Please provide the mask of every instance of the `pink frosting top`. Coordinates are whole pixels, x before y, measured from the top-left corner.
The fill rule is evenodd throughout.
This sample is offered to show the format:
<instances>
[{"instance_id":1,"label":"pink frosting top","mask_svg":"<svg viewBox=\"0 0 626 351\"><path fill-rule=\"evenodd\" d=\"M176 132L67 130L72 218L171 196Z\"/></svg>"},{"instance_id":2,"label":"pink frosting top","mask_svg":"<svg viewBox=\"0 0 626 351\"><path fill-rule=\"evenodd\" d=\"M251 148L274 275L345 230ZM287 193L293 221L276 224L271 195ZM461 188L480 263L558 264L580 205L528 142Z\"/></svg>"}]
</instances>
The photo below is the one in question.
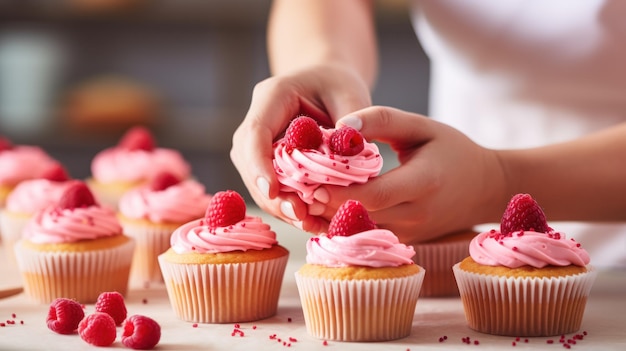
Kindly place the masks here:
<instances>
[{"instance_id":1,"label":"pink frosting top","mask_svg":"<svg viewBox=\"0 0 626 351\"><path fill-rule=\"evenodd\" d=\"M49 206L58 202L61 198L68 186L72 184L73 180L63 181L53 181L46 179L33 179L20 182L12 192L7 197L5 206L7 210L16 213L33 214Z\"/></svg>"},{"instance_id":2,"label":"pink frosting top","mask_svg":"<svg viewBox=\"0 0 626 351\"><path fill-rule=\"evenodd\" d=\"M570 265L585 266L590 262L590 258L586 250L582 248L580 244L573 239L566 239L565 235L557 232L543 233L531 231L520 231L505 235L495 230L479 233L470 243L469 250L470 255L474 261L480 264L492 266L503 266L511 268L515 268L527 265L539 268L549 265L558 266L566 266Z\"/></svg>"},{"instance_id":3,"label":"pink frosting top","mask_svg":"<svg viewBox=\"0 0 626 351\"><path fill-rule=\"evenodd\" d=\"M115 146L104 150L98 153L92 161L91 170L94 179L106 183L119 181L128 182L138 182L150 179L159 173L164 171L168 171L180 179L185 179L189 177L191 169L190 166L178 151L172 149L162 148L157 148L151 151L139 150L130 150L120 147Z\"/></svg>"},{"instance_id":4,"label":"pink frosting top","mask_svg":"<svg viewBox=\"0 0 626 351\"><path fill-rule=\"evenodd\" d=\"M14 186L24 180L39 178L47 169L57 162L40 148L35 146L19 145L7 150L0 151L0 184L8 186Z\"/></svg>"},{"instance_id":5,"label":"pink frosting top","mask_svg":"<svg viewBox=\"0 0 626 351\"><path fill-rule=\"evenodd\" d=\"M211 196L205 192L205 187L197 181L191 179L187 179L160 191L154 191L148 186L143 186L135 188L125 193L120 200L119 205L119 212L128 218L141 219L146 219L152 222L159 223L167 222L172 223L183 223L195 219L203 217L210 201Z\"/></svg>"},{"instance_id":6,"label":"pink frosting top","mask_svg":"<svg viewBox=\"0 0 626 351\"><path fill-rule=\"evenodd\" d=\"M43 244L76 242L82 240L94 239L118 235L122 235L122 228L113 210L107 207L93 206L71 209L61 209L53 205L43 210L38 212L26 226L23 233L24 237L33 242Z\"/></svg>"},{"instance_id":7,"label":"pink frosting top","mask_svg":"<svg viewBox=\"0 0 626 351\"><path fill-rule=\"evenodd\" d=\"M317 150L307 149L303 150L295 149L290 153L286 151L284 142L280 140L274 143L274 158L273 162L278 180L281 184L281 191L290 192L297 192L302 200L309 204L313 203L313 192L322 184L346 186L353 183L365 183L369 178L377 176L382 169L383 161L376 144L365 142L364 148L359 154L352 156L344 156L332 153L328 145L328 141L334 129L321 128L323 135L323 143Z\"/></svg>"},{"instance_id":8,"label":"pink frosting top","mask_svg":"<svg viewBox=\"0 0 626 351\"><path fill-rule=\"evenodd\" d=\"M310 238L306 245L307 252L306 261L310 264L316 264L331 267L364 266L373 267L394 267L413 263L412 258L415 254L414 248L400 243L396 235L386 229L374 229L348 236L337 236L329 237L324 234Z\"/></svg>"},{"instance_id":9,"label":"pink frosting top","mask_svg":"<svg viewBox=\"0 0 626 351\"><path fill-rule=\"evenodd\" d=\"M231 226L212 229L206 225L204 219L193 220L181 226L175 230L171 237L171 247L178 254L195 252L200 253L215 253L236 251L259 250L270 248L277 243L275 232L271 230L269 224L264 223L260 217L252 216L246 216L245 219Z\"/></svg>"}]
</instances>

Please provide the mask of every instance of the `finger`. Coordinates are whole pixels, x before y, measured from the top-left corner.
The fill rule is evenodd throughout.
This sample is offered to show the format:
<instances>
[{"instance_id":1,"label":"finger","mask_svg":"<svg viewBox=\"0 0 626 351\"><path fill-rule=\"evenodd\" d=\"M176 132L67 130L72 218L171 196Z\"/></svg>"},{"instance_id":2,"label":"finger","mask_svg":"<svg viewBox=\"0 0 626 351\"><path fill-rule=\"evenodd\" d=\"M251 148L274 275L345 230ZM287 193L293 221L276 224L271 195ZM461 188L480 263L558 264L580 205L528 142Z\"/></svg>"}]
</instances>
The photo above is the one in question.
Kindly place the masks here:
<instances>
[{"instance_id":1,"label":"finger","mask_svg":"<svg viewBox=\"0 0 626 351\"><path fill-rule=\"evenodd\" d=\"M400 144L417 145L422 144L432 139L434 133L433 126L436 122L424 116L388 107L378 106L373 106L356 111L344 117L337 121L337 127L348 125L360 131L367 140L376 140L392 144Z\"/></svg>"},{"instance_id":2,"label":"finger","mask_svg":"<svg viewBox=\"0 0 626 351\"><path fill-rule=\"evenodd\" d=\"M232 146L230 154L232 162L238 170L246 186L259 197L273 198L278 195L279 187L275 174L272 162L272 143L284 130L292 118L301 112L301 99L297 97L295 88L290 84L271 78L260 83L255 86L250 107L242 123L233 134ZM310 103L306 105L307 111L319 115L324 114L315 108L314 104Z\"/></svg>"}]
</instances>

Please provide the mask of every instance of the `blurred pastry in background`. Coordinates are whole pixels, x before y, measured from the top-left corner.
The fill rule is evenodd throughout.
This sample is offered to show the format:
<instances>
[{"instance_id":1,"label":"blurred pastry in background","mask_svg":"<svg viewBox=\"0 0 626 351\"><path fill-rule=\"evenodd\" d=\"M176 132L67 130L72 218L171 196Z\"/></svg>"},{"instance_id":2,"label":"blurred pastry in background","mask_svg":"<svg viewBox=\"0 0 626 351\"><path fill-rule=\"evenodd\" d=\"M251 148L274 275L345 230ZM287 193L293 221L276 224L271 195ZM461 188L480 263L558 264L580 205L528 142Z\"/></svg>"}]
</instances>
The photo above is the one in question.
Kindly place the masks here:
<instances>
[{"instance_id":1,"label":"blurred pastry in background","mask_svg":"<svg viewBox=\"0 0 626 351\"><path fill-rule=\"evenodd\" d=\"M48 153L38 146L28 145L15 145L8 139L0 135L0 208L2 208L8 195L21 181L38 178L42 177L47 170L57 162Z\"/></svg>"},{"instance_id":2,"label":"blurred pastry in background","mask_svg":"<svg viewBox=\"0 0 626 351\"><path fill-rule=\"evenodd\" d=\"M122 76L105 75L92 78L78 85L69 91L65 100L64 113L69 130L84 132L89 131L96 131L100 134L118 134L135 125L153 125L160 109L159 99L154 91L146 85Z\"/></svg>"},{"instance_id":3,"label":"blurred pastry in background","mask_svg":"<svg viewBox=\"0 0 626 351\"><path fill-rule=\"evenodd\" d=\"M103 203L117 210L119 200L125 192L137 186L143 185L149 182L158 174L164 171L168 171L178 179L183 180L188 179L191 174L191 166L178 150L170 148L158 147L150 130L142 126L135 126L127 131L116 145L105 149L97 153L91 163L91 177L87 179L87 183L98 200Z\"/></svg>"}]
</instances>

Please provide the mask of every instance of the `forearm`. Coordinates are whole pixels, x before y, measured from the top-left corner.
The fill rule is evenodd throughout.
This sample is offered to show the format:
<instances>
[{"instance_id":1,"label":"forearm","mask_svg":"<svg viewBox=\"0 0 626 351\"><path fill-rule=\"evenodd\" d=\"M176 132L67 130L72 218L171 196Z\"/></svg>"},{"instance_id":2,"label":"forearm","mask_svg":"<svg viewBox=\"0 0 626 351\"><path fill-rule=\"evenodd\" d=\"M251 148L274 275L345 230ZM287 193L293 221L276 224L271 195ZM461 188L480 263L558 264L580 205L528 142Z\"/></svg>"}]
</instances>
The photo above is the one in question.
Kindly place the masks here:
<instances>
[{"instance_id":1,"label":"forearm","mask_svg":"<svg viewBox=\"0 0 626 351\"><path fill-rule=\"evenodd\" d=\"M373 13L373 4L368 0L276 0L272 7L268 27L268 51L270 67L273 74L283 74L316 65L332 64L352 68L370 88L375 80L377 68L377 52Z\"/></svg>"},{"instance_id":2,"label":"forearm","mask_svg":"<svg viewBox=\"0 0 626 351\"><path fill-rule=\"evenodd\" d=\"M522 150L511 150L498 152L507 176L508 190L508 196L521 192L530 193L541 204L549 218L553 220L614 221L626 221L626 123L624 123L577 140L544 147Z\"/></svg>"}]
</instances>

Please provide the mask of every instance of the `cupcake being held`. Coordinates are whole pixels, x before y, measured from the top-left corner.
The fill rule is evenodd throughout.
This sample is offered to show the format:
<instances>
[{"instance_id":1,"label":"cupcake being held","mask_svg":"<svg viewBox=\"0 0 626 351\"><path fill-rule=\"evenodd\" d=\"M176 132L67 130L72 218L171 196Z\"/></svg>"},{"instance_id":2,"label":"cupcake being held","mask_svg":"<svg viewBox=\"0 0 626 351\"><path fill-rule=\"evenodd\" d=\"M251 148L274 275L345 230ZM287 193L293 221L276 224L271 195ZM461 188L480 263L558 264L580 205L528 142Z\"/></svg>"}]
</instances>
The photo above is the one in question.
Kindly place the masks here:
<instances>
[{"instance_id":1,"label":"cupcake being held","mask_svg":"<svg viewBox=\"0 0 626 351\"><path fill-rule=\"evenodd\" d=\"M470 244L468 257L455 265L453 269L463 303L466 319L470 328L487 334L517 336L552 336L576 332L580 327L588 297L597 273L590 265L590 257L581 244L548 226L544 212L529 194L517 194L510 201L502 217L500 228L478 234Z\"/></svg>"},{"instance_id":2,"label":"cupcake being held","mask_svg":"<svg viewBox=\"0 0 626 351\"><path fill-rule=\"evenodd\" d=\"M102 203L117 209L119 200L124 193L134 187L146 184L160 172L167 171L173 174L179 179L186 179L190 176L191 168L180 152L170 148L157 147L156 143L152 134L149 130L138 125L128 130L116 145L101 151L93 158L91 165L91 177L87 179L87 183L98 200Z\"/></svg>"},{"instance_id":3,"label":"cupcake being held","mask_svg":"<svg viewBox=\"0 0 626 351\"><path fill-rule=\"evenodd\" d=\"M197 219L184 224L175 230L171 237L171 247L158 257L170 302L177 317L185 321L203 323L233 323L254 321L270 317L276 314L279 295L289 251L277 243L275 232L260 217L247 215L245 202L238 192L229 190L215 193L211 199L204 218Z\"/></svg>"},{"instance_id":4,"label":"cupcake being held","mask_svg":"<svg viewBox=\"0 0 626 351\"><path fill-rule=\"evenodd\" d=\"M152 282L162 282L163 280L157 257L170 247L170 238L175 229L187 222L203 217L211 198L202 184L192 179L182 180L172 173L164 171L158 174L149 184L131 189L120 198L118 215L125 234L134 238L136 243L131 272L131 282L139 282L146 285Z\"/></svg>"},{"instance_id":5,"label":"cupcake being held","mask_svg":"<svg viewBox=\"0 0 626 351\"><path fill-rule=\"evenodd\" d=\"M21 181L8 196L6 200L5 206L0 212L0 233L10 261L14 261L13 245L21 238L23 230L29 220L39 211L59 201L65 191L72 182L69 175L64 167L59 162L48 163L48 167L42 174L40 178Z\"/></svg>"},{"instance_id":6,"label":"cupcake being held","mask_svg":"<svg viewBox=\"0 0 626 351\"><path fill-rule=\"evenodd\" d=\"M360 202L350 199L340 207L331 221L328 232L309 239L306 245L307 252L306 263L296 273L296 281L302 305L306 327L309 334L320 339L343 341L385 341L402 338L410 335L417 301L425 273L424 269L413 262L414 249L399 242L398 237L388 230L377 229L366 210Z\"/></svg>"},{"instance_id":7,"label":"cupcake being held","mask_svg":"<svg viewBox=\"0 0 626 351\"><path fill-rule=\"evenodd\" d=\"M126 294L134 243L131 237L125 236L113 210L108 207L98 205L89 189L84 182L75 180L65 191L60 201L39 211L28 223L24 229L23 238L15 244L15 253L24 286L24 292L30 298L41 303L49 303L59 297L71 298L85 304L95 302L100 293L107 291L117 291L122 295Z\"/></svg>"},{"instance_id":8,"label":"cupcake being held","mask_svg":"<svg viewBox=\"0 0 626 351\"><path fill-rule=\"evenodd\" d=\"M280 190L284 192L296 192L305 203L310 204L314 203L314 192L320 185L336 185L345 186L355 183L361 184L378 175L382 169L383 161L378 148L376 144L367 142L357 130L347 126L337 129L329 129L319 126L315 120L306 116L297 116L290 124L286 131L285 136L273 144L273 164L278 180L281 185Z\"/></svg>"}]
</instances>

